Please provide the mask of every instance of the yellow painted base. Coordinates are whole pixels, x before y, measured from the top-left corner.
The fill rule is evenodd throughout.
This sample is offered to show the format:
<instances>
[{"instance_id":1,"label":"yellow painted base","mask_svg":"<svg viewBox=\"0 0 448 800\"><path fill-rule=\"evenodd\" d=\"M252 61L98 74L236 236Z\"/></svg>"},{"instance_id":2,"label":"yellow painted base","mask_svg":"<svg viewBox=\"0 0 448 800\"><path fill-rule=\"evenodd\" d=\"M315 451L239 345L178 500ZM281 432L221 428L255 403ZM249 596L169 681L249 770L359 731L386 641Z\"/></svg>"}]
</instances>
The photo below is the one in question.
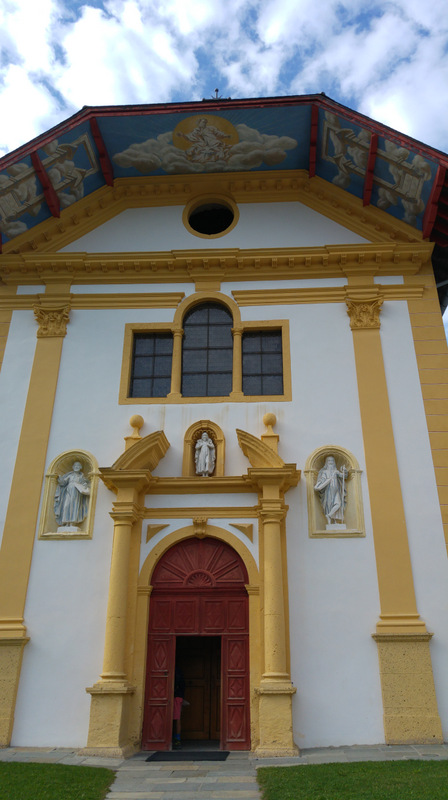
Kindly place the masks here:
<instances>
[{"instance_id":1,"label":"yellow painted base","mask_svg":"<svg viewBox=\"0 0 448 800\"><path fill-rule=\"evenodd\" d=\"M373 636L378 645L378 649L383 700L385 739L387 744L443 743L443 737L440 718L438 713L429 645L431 634L386 634L378 633Z\"/></svg>"},{"instance_id":2,"label":"yellow painted base","mask_svg":"<svg viewBox=\"0 0 448 800\"><path fill-rule=\"evenodd\" d=\"M259 743L254 752L257 757L282 757L298 755L299 751L293 740L292 711L292 696L296 690L290 683L284 682L277 684L273 681L264 683L256 692L259 696Z\"/></svg>"},{"instance_id":3,"label":"yellow painted base","mask_svg":"<svg viewBox=\"0 0 448 800\"><path fill-rule=\"evenodd\" d=\"M15 704L21 668L24 646L29 639L27 638L9 638L7 639L0 639L0 747L8 747L10 743L13 729Z\"/></svg>"},{"instance_id":4,"label":"yellow painted base","mask_svg":"<svg viewBox=\"0 0 448 800\"><path fill-rule=\"evenodd\" d=\"M87 746L84 752L91 751L90 754L109 756L114 752L118 756L126 757L134 752L134 746L129 743L128 730L128 714L129 698L136 689L125 682L104 681L96 684L86 690L91 696L90 720Z\"/></svg>"}]
</instances>

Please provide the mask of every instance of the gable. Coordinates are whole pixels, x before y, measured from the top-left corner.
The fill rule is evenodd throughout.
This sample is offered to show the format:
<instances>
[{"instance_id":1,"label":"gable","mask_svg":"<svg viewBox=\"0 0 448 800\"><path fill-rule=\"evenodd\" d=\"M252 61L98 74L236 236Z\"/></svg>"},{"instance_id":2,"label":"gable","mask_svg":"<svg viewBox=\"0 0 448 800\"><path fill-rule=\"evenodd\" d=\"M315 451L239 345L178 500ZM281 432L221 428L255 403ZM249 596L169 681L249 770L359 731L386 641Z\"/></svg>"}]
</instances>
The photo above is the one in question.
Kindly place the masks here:
<instances>
[{"instance_id":1,"label":"gable","mask_svg":"<svg viewBox=\"0 0 448 800\"><path fill-rule=\"evenodd\" d=\"M228 233L218 238L203 238L195 235L187 229L182 220L184 206L153 207L125 210L90 232L62 248L60 252L150 252L172 250L258 247L309 247L331 244L356 244L367 240L299 202L261 203L243 203L238 206L239 220L235 227Z\"/></svg>"},{"instance_id":2,"label":"gable","mask_svg":"<svg viewBox=\"0 0 448 800\"><path fill-rule=\"evenodd\" d=\"M117 181L134 181L143 176L158 179L181 174L187 181L200 175L223 174L234 180L239 175L259 175L268 180L274 173L307 171L310 178L316 177L342 190L365 206L370 206L428 236L434 225L448 161L444 155L342 106L322 95L311 96L128 107L86 108L55 128L0 160L0 228L4 247L52 218L57 217L103 187L116 185Z\"/></svg>"}]
</instances>

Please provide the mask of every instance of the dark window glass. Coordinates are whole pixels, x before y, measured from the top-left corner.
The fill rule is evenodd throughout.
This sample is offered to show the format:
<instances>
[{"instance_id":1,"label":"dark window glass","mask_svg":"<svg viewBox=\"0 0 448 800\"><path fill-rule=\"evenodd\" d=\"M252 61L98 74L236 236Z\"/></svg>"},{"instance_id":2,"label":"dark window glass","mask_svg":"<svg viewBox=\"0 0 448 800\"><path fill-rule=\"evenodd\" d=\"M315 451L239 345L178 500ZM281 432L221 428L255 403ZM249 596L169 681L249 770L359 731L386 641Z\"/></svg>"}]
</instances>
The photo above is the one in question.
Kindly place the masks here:
<instances>
[{"instance_id":1,"label":"dark window glass","mask_svg":"<svg viewBox=\"0 0 448 800\"><path fill-rule=\"evenodd\" d=\"M233 342L232 332L233 318L229 311L223 306L217 304L209 303L195 307L185 315L183 322L182 369L182 395L186 397L197 396L226 396L230 394L232 386Z\"/></svg>"},{"instance_id":2,"label":"dark window glass","mask_svg":"<svg viewBox=\"0 0 448 800\"><path fill-rule=\"evenodd\" d=\"M243 333L242 342L243 384L243 394L248 395L283 395L282 331L259 331Z\"/></svg>"},{"instance_id":3,"label":"dark window glass","mask_svg":"<svg viewBox=\"0 0 448 800\"><path fill-rule=\"evenodd\" d=\"M173 343L172 334L143 333L134 335L133 355L129 397L164 397L169 393L171 386L172 353Z\"/></svg>"},{"instance_id":4,"label":"dark window glass","mask_svg":"<svg viewBox=\"0 0 448 800\"><path fill-rule=\"evenodd\" d=\"M207 235L211 235L223 232L232 224L234 217L234 213L229 207L219 203L204 204L197 208L190 214L189 219L190 226L199 233Z\"/></svg>"}]
</instances>

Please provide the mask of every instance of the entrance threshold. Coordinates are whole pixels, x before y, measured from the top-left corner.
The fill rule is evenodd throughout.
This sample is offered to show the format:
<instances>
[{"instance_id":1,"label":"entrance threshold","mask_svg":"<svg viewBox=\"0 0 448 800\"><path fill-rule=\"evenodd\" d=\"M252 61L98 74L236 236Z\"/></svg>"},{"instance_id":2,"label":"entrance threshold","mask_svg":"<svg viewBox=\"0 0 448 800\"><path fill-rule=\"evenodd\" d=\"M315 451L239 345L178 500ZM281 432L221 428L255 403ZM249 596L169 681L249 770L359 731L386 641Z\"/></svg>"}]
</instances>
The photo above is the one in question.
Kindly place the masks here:
<instances>
[{"instance_id":1,"label":"entrance threshold","mask_svg":"<svg viewBox=\"0 0 448 800\"><path fill-rule=\"evenodd\" d=\"M190 739L186 740L181 740L181 751L220 751L220 742L218 739L214 740L199 740Z\"/></svg>"}]
</instances>

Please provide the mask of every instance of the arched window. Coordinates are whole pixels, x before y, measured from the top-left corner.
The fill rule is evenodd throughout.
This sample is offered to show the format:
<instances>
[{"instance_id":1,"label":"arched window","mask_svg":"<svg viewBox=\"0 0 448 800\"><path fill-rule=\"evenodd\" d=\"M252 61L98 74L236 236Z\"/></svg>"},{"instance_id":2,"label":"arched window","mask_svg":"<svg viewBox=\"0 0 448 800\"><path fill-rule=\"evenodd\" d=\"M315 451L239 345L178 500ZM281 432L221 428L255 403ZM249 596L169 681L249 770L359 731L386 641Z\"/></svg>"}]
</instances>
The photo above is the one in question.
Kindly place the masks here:
<instances>
[{"instance_id":1,"label":"arched window","mask_svg":"<svg viewBox=\"0 0 448 800\"><path fill-rule=\"evenodd\" d=\"M233 320L231 313L225 306L217 303L204 303L194 307L186 313L183 321L182 364L182 384L181 392L183 397L221 397L229 395L232 390L233 340L232 330Z\"/></svg>"},{"instance_id":2,"label":"arched window","mask_svg":"<svg viewBox=\"0 0 448 800\"><path fill-rule=\"evenodd\" d=\"M160 322L130 323L125 326L122 375L120 385L120 403L190 403L207 398L212 402L258 401L268 397L274 400L291 400L291 386L289 334L288 320L241 320L240 310L237 304L227 296L217 292L202 291L184 299L178 305L172 322Z\"/></svg>"}]
</instances>

